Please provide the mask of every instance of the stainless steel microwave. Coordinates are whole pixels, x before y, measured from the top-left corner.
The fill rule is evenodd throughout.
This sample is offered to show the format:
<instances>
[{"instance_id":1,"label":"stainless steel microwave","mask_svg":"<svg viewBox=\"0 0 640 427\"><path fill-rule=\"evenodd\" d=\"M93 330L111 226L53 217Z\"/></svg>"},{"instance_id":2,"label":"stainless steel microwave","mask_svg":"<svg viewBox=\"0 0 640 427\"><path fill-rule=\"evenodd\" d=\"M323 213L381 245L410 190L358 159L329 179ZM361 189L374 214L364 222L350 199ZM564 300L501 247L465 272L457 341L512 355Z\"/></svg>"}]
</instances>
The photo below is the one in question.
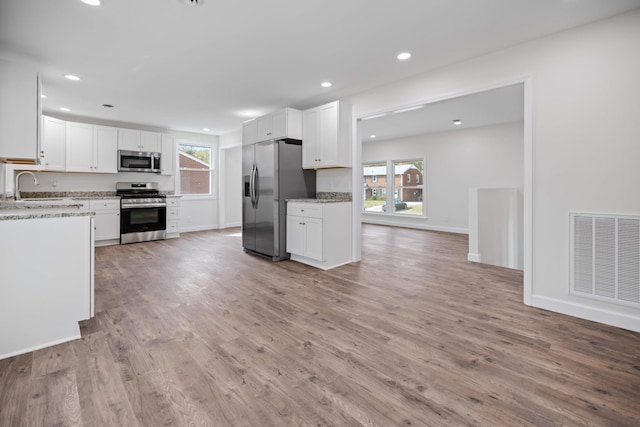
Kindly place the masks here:
<instances>
[{"instance_id":1,"label":"stainless steel microwave","mask_svg":"<svg viewBox=\"0 0 640 427\"><path fill-rule=\"evenodd\" d=\"M161 173L161 168L160 164L161 160L161 153L153 152L139 152L135 151L119 150L118 153L118 172L136 172Z\"/></svg>"}]
</instances>

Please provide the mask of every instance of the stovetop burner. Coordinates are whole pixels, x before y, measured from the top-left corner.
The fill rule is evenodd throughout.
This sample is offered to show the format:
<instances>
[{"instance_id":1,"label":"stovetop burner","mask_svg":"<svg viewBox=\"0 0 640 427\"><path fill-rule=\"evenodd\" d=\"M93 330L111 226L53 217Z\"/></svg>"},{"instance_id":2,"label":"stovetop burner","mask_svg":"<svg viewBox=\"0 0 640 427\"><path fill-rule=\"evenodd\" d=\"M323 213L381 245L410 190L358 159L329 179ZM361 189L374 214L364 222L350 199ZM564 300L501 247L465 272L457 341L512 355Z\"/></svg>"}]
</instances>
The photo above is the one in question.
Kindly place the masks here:
<instances>
[{"instance_id":1,"label":"stovetop burner","mask_svg":"<svg viewBox=\"0 0 640 427\"><path fill-rule=\"evenodd\" d=\"M116 195L120 196L123 198L165 198L165 196L160 194L158 183L152 182L143 183L133 182L120 182L116 184Z\"/></svg>"}]
</instances>

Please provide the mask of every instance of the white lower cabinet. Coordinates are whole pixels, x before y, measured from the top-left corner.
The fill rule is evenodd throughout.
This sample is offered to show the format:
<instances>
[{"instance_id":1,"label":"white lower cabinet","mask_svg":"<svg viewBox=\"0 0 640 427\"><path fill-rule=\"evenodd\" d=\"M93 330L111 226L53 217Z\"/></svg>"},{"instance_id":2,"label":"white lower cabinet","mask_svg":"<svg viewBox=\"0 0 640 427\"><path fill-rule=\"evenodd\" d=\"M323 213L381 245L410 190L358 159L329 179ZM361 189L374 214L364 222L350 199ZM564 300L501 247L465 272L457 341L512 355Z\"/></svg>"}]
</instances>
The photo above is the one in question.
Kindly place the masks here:
<instances>
[{"instance_id":1,"label":"white lower cabinet","mask_svg":"<svg viewBox=\"0 0 640 427\"><path fill-rule=\"evenodd\" d=\"M89 201L89 211L95 212L94 219L94 238L96 246L102 246L119 243L120 235L120 199L93 199Z\"/></svg>"},{"instance_id":2,"label":"white lower cabinet","mask_svg":"<svg viewBox=\"0 0 640 427\"><path fill-rule=\"evenodd\" d=\"M180 202L180 196L167 196L166 199L167 204L166 229L166 238L174 238L179 237L179 224Z\"/></svg>"},{"instance_id":3,"label":"white lower cabinet","mask_svg":"<svg viewBox=\"0 0 640 427\"><path fill-rule=\"evenodd\" d=\"M304 263L322 269L330 269L351 262L351 202L331 202L327 203L309 202L288 202L287 207L287 250L291 255L292 260Z\"/></svg>"}]
</instances>

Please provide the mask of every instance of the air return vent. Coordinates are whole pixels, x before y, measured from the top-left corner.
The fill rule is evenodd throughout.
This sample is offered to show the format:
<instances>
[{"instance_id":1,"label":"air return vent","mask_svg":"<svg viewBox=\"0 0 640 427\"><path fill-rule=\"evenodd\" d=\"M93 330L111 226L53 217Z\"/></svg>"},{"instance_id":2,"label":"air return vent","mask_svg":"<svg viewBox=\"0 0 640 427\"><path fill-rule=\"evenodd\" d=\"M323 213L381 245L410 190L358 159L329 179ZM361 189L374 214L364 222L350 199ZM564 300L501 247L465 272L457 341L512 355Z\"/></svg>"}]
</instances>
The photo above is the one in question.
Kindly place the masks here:
<instances>
[{"instance_id":1,"label":"air return vent","mask_svg":"<svg viewBox=\"0 0 640 427\"><path fill-rule=\"evenodd\" d=\"M640 308L640 217L616 215L570 213L570 292L574 294Z\"/></svg>"}]
</instances>

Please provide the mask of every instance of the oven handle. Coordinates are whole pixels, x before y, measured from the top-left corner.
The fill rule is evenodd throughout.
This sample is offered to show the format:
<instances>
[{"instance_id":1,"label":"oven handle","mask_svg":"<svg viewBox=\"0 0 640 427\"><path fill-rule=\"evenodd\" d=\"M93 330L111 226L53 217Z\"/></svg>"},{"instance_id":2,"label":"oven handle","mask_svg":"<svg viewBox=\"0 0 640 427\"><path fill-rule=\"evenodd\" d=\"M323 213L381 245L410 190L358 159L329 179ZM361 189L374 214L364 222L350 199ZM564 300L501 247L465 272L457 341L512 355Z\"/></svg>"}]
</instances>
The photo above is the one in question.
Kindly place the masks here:
<instances>
[{"instance_id":1,"label":"oven handle","mask_svg":"<svg viewBox=\"0 0 640 427\"><path fill-rule=\"evenodd\" d=\"M167 207L166 203L160 203L140 204L125 204L123 203L121 207L123 209L145 208L146 208Z\"/></svg>"}]
</instances>

